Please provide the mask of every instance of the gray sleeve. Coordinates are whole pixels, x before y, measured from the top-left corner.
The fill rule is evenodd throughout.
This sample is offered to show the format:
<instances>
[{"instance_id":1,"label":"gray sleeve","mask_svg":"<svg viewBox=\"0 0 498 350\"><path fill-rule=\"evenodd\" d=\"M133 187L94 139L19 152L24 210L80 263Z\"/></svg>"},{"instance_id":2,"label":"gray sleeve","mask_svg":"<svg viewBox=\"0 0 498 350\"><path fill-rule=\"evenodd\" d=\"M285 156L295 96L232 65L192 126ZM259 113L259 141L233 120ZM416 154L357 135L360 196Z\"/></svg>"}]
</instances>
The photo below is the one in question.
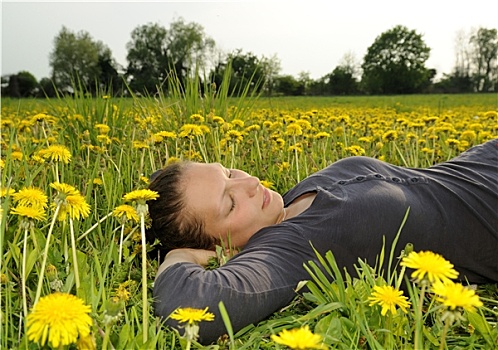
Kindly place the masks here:
<instances>
[{"instance_id":1,"label":"gray sleeve","mask_svg":"<svg viewBox=\"0 0 498 350\"><path fill-rule=\"evenodd\" d=\"M214 321L200 323L200 343L210 343L227 332L217 306L223 300L235 332L250 324L258 322L285 306L296 296L295 289L299 281L310 278L303 267L303 262L310 260L312 253L310 244L298 235L276 234L274 232L262 230L254 236L244 250L219 269L208 271L198 265L190 263L178 263L169 267L158 276L154 285L155 311L157 315L166 318L178 307L207 308L216 315ZM165 324L178 328L178 322L168 319Z\"/></svg>"}]
</instances>

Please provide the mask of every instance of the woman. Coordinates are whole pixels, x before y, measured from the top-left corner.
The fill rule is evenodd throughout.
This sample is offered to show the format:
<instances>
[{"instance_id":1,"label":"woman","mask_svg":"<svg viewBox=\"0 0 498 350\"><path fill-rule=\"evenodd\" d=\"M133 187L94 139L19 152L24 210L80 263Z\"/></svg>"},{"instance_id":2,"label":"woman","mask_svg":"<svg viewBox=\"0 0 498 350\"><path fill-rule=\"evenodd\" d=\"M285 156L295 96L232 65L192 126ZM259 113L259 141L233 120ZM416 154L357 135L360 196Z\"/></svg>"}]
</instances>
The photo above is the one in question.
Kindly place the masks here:
<instances>
[{"instance_id":1,"label":"woman","mask_svg":"<svg viewBox=\"0 0 498 350\"><path fill-rule=\"evenodd\" d=\"M498 141L494 140L475 147L451 160L425 169L412 169L395 166L368 157L352 157L343 159L308 177L282 196L263 187L257 179L240 170L228 169L219 164L177 163L154 174L150 188L160 194L159 200L148 202L152 223L149 239L158 239L165 251L169 251L158 271L154 287L155 309L158 315L166 317L178 307L208 308L216 314L215 321L203 323L200 328L200 340L206 343L214 341L226 331L218 311L218 303L223 300L235 331L265 318L286 305L295 297L295 289L299 281L310 279L302 264L317 259L311 244L322 254L332 251L339 265L354 274L353 265L361 258L373 266L385 240L386 247L390 247L409 207L409 214L397 244L397 255L407 243L413 243L416 251L429 250L442 255L454 264L461 280L480 284L498 281ZM214 245L229 241L242 250L220 268L209 271L202 268L213 254ZM173 320L167 320L168 325L177 326Z\"/></svg>"}]
</instances>

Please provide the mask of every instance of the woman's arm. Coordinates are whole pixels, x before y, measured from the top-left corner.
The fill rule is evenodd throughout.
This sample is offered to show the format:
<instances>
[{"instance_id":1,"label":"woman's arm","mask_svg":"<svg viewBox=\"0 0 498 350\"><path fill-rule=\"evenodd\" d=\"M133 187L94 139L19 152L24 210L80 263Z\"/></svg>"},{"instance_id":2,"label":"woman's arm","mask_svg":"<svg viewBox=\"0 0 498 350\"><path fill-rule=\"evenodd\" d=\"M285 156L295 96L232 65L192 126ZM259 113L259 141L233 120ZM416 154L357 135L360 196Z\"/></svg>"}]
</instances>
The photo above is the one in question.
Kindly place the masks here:
<instances>
[{"instance_id":1,"label":"woman's arm","mask_svg":"<svg viewBox=\"0 0 498 350\"><path fill-rule=\"evenodd\" d=\"M166 256L164 262L160 266L157 273L156 278L168 267L176 263L187 262L193 263L202 266L207 266L209 258L217 256L215 252L210 250L195 249L185 248L180 249L176 249L169 252Z\"/></svg>"},{"instance_id":2,"label":"woman's arm","mask_svg":"<svg viewBox=\"0 0 498 350\"><path fill-rule=\"evenodd\" d=\"M296 296L295 289L300 281L310 278L302 264L314 257L309 242L298 234L280 232L276 234L269 229L255 235L244 249L221 267L213 270L207 270L198 263L206 263L213 252L184 249L170 252L154 284L155 313L166 319L166 325L181 329L181 325L167 317L177 308L194 308L203 309L207 307L215 316L214 321L200 323L200 343L210 343L227 332L219 311L219 301L223 302L228 313L235 332L248 325L260 321L286 305Z\"/></svg>"}]
</instances>

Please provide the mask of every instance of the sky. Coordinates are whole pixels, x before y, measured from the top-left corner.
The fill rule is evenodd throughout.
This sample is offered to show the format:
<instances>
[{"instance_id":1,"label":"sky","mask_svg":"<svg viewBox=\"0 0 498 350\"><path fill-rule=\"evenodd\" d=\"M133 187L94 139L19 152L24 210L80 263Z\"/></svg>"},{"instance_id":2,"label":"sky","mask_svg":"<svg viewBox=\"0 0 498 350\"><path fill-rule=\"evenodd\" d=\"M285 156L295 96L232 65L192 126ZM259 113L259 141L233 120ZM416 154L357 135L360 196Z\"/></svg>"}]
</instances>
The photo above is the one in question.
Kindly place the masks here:
<instances>
[{"instance_id":1,"label":"sky","mask_svg":"<svg viewBox=\"0 0 498 350\"><path fill-rule=\"evenodd\" d=\"M352 54L360 64L368 48L379 35L397 25L402 25L421 34L424 41L432 50L425 67L437 69L439 77L443 73L450 73L455 63L455 41L459 32L467 33L480 27L489 28L498 28L498 1L492 0L452 1L422 0L409 2L398 0L304 0L202 1L63 1L33 1L1 0L1 76L25 71L32 73L38 79L50 76L49 56L53 48L54 39L64 26L74 32L87 31L95 41L101 41L111 49L114 58L121 66L126 67L126 45L130 40L133 29L144 24L156 23L167 29L172 21L182 18L187 22L195 22L203 27L206 35L214 39L220 51L226 53L239 49L244 53L250 52L258 56L270 57L276 55L280 61L281 73L295 76L306 71L312 79L318 79L331 72L343 59L346 54Z\"/></svg>"}]
</instances>

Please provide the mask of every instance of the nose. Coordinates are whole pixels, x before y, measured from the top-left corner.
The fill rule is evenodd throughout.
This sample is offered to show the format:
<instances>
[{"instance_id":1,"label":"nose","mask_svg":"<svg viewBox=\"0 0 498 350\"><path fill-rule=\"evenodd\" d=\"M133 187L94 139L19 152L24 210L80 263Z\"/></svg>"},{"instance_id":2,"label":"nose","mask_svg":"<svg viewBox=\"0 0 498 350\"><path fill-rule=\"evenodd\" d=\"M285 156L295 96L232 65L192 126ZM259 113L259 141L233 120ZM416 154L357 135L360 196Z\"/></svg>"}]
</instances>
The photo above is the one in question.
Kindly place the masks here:
<instances>
[{"instance_id":1,"label":"nose","mask_svg":"<svg viewBox=\"0 0 498 350\"><path fill-rule=\"evenodd\" d=\"M242 177L233 179L232 185L235 190L239 189L245 193L250 197L252 197L256 195L258 191L258 188L260 184L260 182L258 178L253 176L248 176L246 177Z\"/></svg>"}]
</instances>

